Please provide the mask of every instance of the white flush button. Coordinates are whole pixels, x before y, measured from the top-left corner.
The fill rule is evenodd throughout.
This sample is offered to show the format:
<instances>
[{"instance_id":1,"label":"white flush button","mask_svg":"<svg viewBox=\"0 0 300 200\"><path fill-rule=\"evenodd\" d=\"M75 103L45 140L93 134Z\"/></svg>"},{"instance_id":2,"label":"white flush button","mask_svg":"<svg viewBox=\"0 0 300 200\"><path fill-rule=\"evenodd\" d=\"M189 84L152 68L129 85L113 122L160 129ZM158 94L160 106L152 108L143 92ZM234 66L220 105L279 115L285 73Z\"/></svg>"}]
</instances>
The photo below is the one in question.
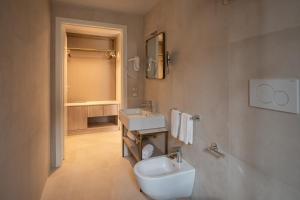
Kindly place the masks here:
<instances>
[{"instance_id":1,"label":"white flush button","mask_svg":"<svg viewBox=\"0 0 300 200\"><path fill-rule=\"evenodd\" d=\"M296 79L254 79L250 81L250 96L249 98L250 102L250 106L280 111L294 113L300 113L300 81Z\"/></svg>"},{"instance_id":2,"label":"white flush button","mask_svg":"<svg viewBox=\"0 0 300 200\"><path fill-rule=\"evenodd\" d=\"M273 100L276 105L283 106L287 105L289 102L289 98L288 94L284 91L276 90L278 91L274 91L274 93Z\"/></svg>"},{"instance_id":3,"label":"white flush button","mask_svg":"<svg viewBox=\"0 0 300 200\"><path fill-rule=\"evenodd\" d=\"M260 84L262 85L258 85L256 89L256 93L257 99L258 100L263 103L266 104L272 103L273 95L274 92L272 87L270 85L264 84Z\"/></svg>"}]
</instances>

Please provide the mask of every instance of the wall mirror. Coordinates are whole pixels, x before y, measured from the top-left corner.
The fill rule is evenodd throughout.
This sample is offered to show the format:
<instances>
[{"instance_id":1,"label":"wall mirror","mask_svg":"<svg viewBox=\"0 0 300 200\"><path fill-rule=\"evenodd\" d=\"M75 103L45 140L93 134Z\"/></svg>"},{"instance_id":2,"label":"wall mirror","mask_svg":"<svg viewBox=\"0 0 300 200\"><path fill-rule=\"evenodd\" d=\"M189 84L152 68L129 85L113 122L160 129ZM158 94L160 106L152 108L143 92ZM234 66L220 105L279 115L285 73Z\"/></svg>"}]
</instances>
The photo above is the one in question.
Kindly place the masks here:
<instances>
[{"instance_id":1,"label":"wall mirror","mask_svg":"<svg viewBox=\"0 0 300 200\"><path fill-rule=\"evenodd\" d=\"M165 57L165 33L161 33L155 34L155 35L147 40L146 41L146 57L147 61L146 70L146 78L151 79L164 79L165 77L165 64L166 66Z\"/></svg>"}]
</instances>

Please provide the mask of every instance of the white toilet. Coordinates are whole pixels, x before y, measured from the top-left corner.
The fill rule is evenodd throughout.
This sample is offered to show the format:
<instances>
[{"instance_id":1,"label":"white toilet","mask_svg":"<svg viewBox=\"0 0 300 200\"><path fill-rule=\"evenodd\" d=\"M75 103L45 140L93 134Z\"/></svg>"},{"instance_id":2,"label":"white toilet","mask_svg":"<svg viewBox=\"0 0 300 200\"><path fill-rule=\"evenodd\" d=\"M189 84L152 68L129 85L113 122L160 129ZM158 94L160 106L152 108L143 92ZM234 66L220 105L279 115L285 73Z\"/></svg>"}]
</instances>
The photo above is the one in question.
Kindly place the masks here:
<instances>
[{"instance_id":1,"label":"white toilet","mask_svg":"<svg viewBox=\"0 0 300 200\"><path fill-rule=\"evenodd\" d=\"M167 200L188 197L192 194L195 176L195 168L193 167L184 160L180 163L177 162L176 159L172 160L165 156L161 156L141 161L136 164L134 168L134 172L140 187L143 192L153 199L158 200Z\"/></svg>"}]
</instances>

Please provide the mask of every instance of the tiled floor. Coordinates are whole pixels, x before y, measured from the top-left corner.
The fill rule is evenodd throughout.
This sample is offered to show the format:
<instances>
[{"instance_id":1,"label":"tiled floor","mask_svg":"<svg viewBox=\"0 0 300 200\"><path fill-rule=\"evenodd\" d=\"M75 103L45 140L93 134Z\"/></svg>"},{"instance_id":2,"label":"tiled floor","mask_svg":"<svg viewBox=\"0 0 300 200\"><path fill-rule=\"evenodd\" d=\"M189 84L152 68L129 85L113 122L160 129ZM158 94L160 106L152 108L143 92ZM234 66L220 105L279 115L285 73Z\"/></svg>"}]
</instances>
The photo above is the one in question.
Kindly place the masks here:
<instances>
[{"instance_id":1,"label":"tiled floor","mask_svg":"<svg viewBox=\"0 0 300 200\"><path fill-rule=\"evenodd\" d=\"M48 179L43 193L42 200L146 200L147 198L140 192L134 177L132 167L128 159L121 158L121 136L120 132L106 132L100 133L70 136L66 137L66 145L65 160L63 166L54 172Z\"/></svg>"}]
</instances>

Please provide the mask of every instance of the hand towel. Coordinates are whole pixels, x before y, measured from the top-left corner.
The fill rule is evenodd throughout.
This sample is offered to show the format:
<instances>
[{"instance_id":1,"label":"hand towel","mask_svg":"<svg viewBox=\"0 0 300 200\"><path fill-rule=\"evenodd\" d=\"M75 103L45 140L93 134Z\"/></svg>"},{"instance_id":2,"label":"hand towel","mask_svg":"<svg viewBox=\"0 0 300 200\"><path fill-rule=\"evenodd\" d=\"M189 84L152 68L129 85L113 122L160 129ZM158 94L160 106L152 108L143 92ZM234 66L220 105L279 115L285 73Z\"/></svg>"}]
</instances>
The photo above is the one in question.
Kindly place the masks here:
<instances>
[{"instance_id":1,"label":"hand towel","mask_svg":"<svg viewBox=\"0 0 300 200\"><path fill-rule=\"evenodd\" d=\"M192 144L193 142L193 125L194 121L192 120L192 116L188 114L184 113L182 113L181 116L181 123L179 133L179 140L180 140L186 144Z\"/></svg>"},{"instance_id":2,"label":"hand towel","mask_svg":"<svg viewBox=\"0 0 300 200\"><path fill-rule=\"evenodd\" d=\"M148 159L152 156L154 149L153 145L149 144L148 144L144 146L142 150L142 157L143 161L144 159Z\"/></svg>"},{"instance_id":3,"label":"hand towel","mask_svg":"<svg viewBox=\"0 0 300 200\"><path fill-rule=\"evenodd\" d=\"M171 134L174 138L178 138L179 129L180 125L180 122L181 112L177 110L172 109L174 110L171 111Z\"/></svg>"}]
</instances>

